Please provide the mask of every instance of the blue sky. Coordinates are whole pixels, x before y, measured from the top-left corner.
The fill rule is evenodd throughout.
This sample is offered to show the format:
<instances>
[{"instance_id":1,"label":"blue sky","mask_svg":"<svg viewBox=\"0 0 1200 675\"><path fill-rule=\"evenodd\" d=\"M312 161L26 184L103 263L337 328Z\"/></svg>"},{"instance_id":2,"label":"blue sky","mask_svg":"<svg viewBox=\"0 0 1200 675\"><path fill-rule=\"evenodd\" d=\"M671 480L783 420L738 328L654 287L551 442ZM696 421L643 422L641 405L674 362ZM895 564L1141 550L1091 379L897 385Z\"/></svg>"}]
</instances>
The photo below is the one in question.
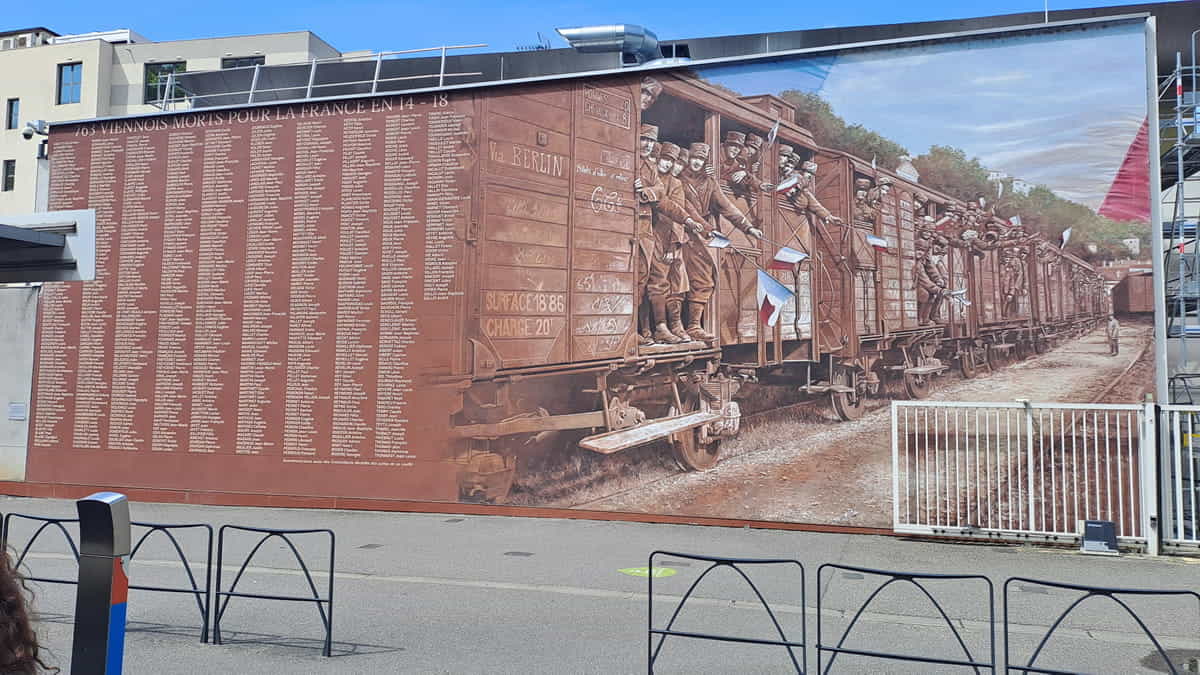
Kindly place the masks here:
<instances>
[{"instance_id":1,"label":"blue sky","mask_svg":"<svg viewBox=\"0 0 1200 675\"><path fill-rule=\"evenodd\" d=\"M134 2L102 3L71 0L43 5L12 3L22 11L9 13L9 29L38 23L63 34L128 27L155 41L310 29L342 51L366 49L393 50L450 44L487 43L492 51L510 51L515 45L536 43L539 30L555 46L566 46L554 32L555 27L608 23L635 23L647 26L666 39L957 18L1042 10L1042 0L988 0L973 2L958 0L857 0L850 2L751 3L710 0L683 2L597 2L586 0L523 3L470 0L440 0L436 2L391 2L380 0L341 0L335 3L310 0L276 1ZM1130 3L1108 0L1050 0L1052 10Z\"/></svg>"},{"instance_id":2,"label":"blue sky","mask_svg":"<svg viewBox=\"0 0 1200 675\"><path fill-rule=\"evenodd\" d=\"M1143 31L1139 24L1031 37L999 38L961 43L850 52L834 57L781 61L769 67L746 65L705 70L700 74L746 95L794 89L819 92L841 117L894 139L916 156L935 144L955 146L980 159L985 166L1050 188L1062 197L1098 208L1146 115L1146 86Z\"/></svg>"}]
</instances>

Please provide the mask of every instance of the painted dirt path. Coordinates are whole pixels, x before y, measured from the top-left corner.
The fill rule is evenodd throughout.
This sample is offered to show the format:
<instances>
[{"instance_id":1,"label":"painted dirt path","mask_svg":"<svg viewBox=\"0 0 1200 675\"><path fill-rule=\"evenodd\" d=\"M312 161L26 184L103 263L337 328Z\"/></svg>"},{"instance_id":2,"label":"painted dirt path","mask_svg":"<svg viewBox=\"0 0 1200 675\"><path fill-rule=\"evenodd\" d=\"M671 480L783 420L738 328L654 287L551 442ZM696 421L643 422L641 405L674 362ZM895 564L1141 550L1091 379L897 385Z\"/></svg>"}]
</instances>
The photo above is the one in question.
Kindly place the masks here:
<instances>
[{"instance_id":1,"label":"painted dirt path","mask_svg":"<svg viewBox=\"0 0 1200 675\"><path fill-rule=\"evenodd\" d=\"M575 501L557 504L591 509L879 527L891 526L891 465L889 405L882 405L855 422L838 422L822 409L816 407L761 420L724 447L725 460L707 472L671 474L647 484L630 486L617 493L583 502ZM1091 402L1102 396L1105 403L1140 401L1142 391L1153 386L1143 371L1152 349L1142 350L1153 338L1150 325L1123 325L1120 356L1109 357L1103 327L1045 353L969 381L955 375L942 376L929 400L1002 401L1025 398L1038 402ZM1131 377L1146 379L1146 383L1127 382Z\"/></svg>"}]
</instances>

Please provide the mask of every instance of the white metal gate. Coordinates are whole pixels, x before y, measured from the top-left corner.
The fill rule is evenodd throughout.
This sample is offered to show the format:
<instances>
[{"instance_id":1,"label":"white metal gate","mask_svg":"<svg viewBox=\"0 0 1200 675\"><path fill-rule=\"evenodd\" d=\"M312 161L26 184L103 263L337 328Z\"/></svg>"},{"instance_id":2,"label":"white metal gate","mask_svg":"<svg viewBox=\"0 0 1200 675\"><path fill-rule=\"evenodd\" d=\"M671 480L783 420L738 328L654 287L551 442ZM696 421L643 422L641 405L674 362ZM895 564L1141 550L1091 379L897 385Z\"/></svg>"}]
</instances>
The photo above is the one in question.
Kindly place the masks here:
<instances>
[{"instance_id":1,"label":"white metal gate","mask_svg":"<svg viewBox=\"0 0 1200 675\"><path fill-rule=\"evenodd\" d=\"M1200 493L1200 484L1197 480L1197 471L1200 467L1200 406L1174 405L1164 405L1159 407L1162 412L1163 460L1162 490L1164 494L1164 517L1163 538L1166 551L1194 551L1200 547L1200 523L1197 519L1198 511L1196 498Z\"/></svg>"},{"instance_id":2,"label":"white metal gate","mask_svg":"<svg viewBox=\"0 0 1200 675\"><path fill-rule=\"evenodd\" d=\"M1128 544L1142 544L1155 553L1157 536L1150 529L1156 515L1154 419L1153 405L1054 404L894 401L892 408L894 524L895 532L945 536L1066 542L1078 540L1083 520L1108 520L1115 523L1119 539Z\"/></svg>"}]
</instances>

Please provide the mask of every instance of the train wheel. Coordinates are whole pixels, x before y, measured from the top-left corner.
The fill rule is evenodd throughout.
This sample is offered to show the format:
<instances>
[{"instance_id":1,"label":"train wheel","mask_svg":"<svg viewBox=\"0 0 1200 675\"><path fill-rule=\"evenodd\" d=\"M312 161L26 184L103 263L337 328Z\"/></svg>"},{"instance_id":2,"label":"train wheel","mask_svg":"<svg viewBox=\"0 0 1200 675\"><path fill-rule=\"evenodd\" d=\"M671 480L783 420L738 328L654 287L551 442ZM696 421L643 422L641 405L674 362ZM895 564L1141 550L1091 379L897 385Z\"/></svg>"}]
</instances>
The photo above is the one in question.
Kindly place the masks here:
<instances>
[{"instance_id":1,"label":"train wheel","mask_svg":"<svg viewBox=\"0 0 1200 675\"><path fill-rule=\"evenodd\" d=\"M990 345L987 350L987 360L989 368L994 372L1008 365L1010 361L1008 350L993 349Z\"/></svg>"},{"instance_id":2,"label":"train wheel","mask_svg":"<svg viewBox=\"0 0 1200 675\"><path fill-rule=\"evenodd\" d=\"M703 471L715 466L719 458L720 440L711 437L706 443L701 441L701 432L698 428L672 435L671 443L673 457L680 468L686 471Z\"/></svg>"},{"instance_id":3,"label":"train wheel","mask_svg":"<svg viewBox=\"0 0 1200 675\"><path fill-rule=\"evenodd\" d=\"M685 471L702 471L714 467L719 460L720 440L716 438L704 437L700 428L696 428L671 435L669 440L673 457L680 468ZM683 401L683 413L695 411L698 404L696 400L689 398ZM683 414L676 411L672 405L669 415Z\"/></svg>"},{"instance_id":4,"label":"train wheel","mask_svg":"<svg viewBox=\"0 0 1200 675\"><path fill-rule=\"evenodd\" d=\"M926 374L910 374L906 373L903 377L904 390L909 399L922 399L928 397L931 389L931 376Z\"/></svg>"},{"instance_id":5,"label":"train wheel","mask_svg":"<svg viewBox=\"0 0 1200 675\"><path fill-rule=\"evenodd\" d=\"M1017 360L1022 360L1026 359L1032 355L1034 351L1028 342L1023 340L1016 343L1015 350Z\"/></svg>"},{"instance_id":6,"label":"train wheel","mask_svg":"<svg viewBox=\"0 0 1200 675\"><path fill-rule=\"evenodd\" d=\"M835 413L842 421L849 421L861 418L865 411L865 394L861 390L852 393L836 392L831 392L831 405ZM854 379L849 370L843 367L838 367L831 378L831 383L836 385L851 386Z\"/></svg>"},{"instance_id":7,"label":"train wheel","mask_svg":"<svg viewBox=\"0 0 1200 675\"><path fill-rule=\"evenodd\" d=\"M964 378L971 379L977 376L980 368L985 366L974 347L972 347L962 352L958 360L960 372Z\"/></svg>"}]
</instances>

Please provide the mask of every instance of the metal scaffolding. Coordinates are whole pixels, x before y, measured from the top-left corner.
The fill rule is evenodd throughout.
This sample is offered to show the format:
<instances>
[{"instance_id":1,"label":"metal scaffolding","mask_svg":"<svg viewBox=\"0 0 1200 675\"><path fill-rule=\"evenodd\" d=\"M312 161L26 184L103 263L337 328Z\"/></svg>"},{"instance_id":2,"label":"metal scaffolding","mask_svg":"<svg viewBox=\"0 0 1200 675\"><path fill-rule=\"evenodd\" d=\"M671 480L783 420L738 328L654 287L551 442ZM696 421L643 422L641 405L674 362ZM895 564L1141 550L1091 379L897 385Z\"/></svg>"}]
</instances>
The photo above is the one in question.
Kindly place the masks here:
<instances>
[{"instance_id":1,"label":"metal scaffolding","mask_svg":"<svg viewBox=\"0 0 1200 675\"><path fill-rule=\"evenodd\" d=\"M1194 404L1200 401L1200 260L1200 248L1197 244L1197 215L1200 211L1200 135L1197 130L1198 86L1200 79L1196 59L1196 30L1191 35L1190 61L1186 64L1182 53L1176 53L1176 64L1173 73L1160 77L1158 92L1162 193L1162 213L1171 215L1162 224L1162 237L1166 241L1164 265L1166 290L1169 392L1172 403Z\"/></svg>"}]
</instances>

